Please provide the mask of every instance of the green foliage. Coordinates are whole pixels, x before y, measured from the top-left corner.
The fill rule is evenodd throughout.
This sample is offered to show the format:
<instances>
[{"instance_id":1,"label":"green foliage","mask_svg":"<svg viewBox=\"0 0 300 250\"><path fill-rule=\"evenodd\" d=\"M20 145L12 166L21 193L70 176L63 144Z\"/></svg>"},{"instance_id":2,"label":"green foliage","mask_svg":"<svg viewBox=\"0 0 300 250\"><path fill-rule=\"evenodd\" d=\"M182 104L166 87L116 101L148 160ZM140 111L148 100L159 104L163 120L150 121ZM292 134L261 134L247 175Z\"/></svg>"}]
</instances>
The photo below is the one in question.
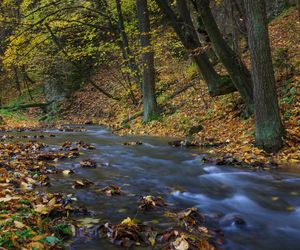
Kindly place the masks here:
<instances>
[{"instance_id":1,"label":"green foliage","mask_svg":"<svg viewBox=\"0 0 300 250\"><path fill-rule=\"evenodd\" d=\"M73 233L72 232L70 225L62 223L55 225L52 229L56 237L60 238L61 239L71 237Z\"/></svg>"},{"instance_id":2,"label":"green foliage","mask_svg":"<svg viewBox=\"0 0 300 250\"><path fill-rule=\"evenodd\" d=\"M1 236L0 237L0 246L2 247L6 247L11 249L15 246L14 245L11 239L12 233L10 232L6 232Z\"/></svg>"},{"instance_id":3,"label":"green foliage","mask_svg":"<svg viewBox=\"0 0 300 250\"><path fill-rule=\"evenodd\" d=\"M24 1L18 2L11 0L7 0L0 5L10 13L6 16L0 16L0 18L10 23L18 23L18 25L13 25L6 27L11 31L6 40L6 46L5 53L2 59L5 67L8 72L11 70L12 66L20 68L24 66L31 72L34 72L35 80L41 81L48 75L72 86L73 89L77 89L81 83L89 73L93 67L99 66L108 61L112 54L112 51L116 52L116 44L110 42L113 38L115 32L114 27L117 23L114 19L114 15L110 16L110 5L105 10L101 4L97 5L97 1L92 0L86 1L78 1L69 0L65 1L43 0L33 3L30 1ZM58 70L59 66L68 65L68 69L61 67L65 71L61 72ZM20 13L14 16L15 11Z\"/></svg>"},{"instance_id":4,"label":"green foliage","mask_svg":"<svg viewBox=\"0 0 300 250\"><path fill-rule=\"evenodd\" d=\"M205 120L209 120L212 119L213 115L215 111L212 109L208 109L204 117Z\"/></svg>"},{"instance_id":5,"label":"green foliage","mask_svg":"<svg viewBox=\"0 0 300 250\"><path fill-rule=\"evenodd\" d=\"M40 240L41 243L45 243L50 245L54 245L60 242L60 241L61 240L56 237L52 236L48 236L48 237L43 238L45 239Z\"/></svg>"},{"instance_id":6,"label":"green foliage","mask_svg":"<svg viewBox=\"0 0 300 250\"><path fill-rule=\"evenodd\" d=\"M60 108L59 104L54 102L53 104L52 102L52 104L48 106L47 111L47 115L44 116L40 118L40 121L48 121L48 122L57 120L58 119L59 119L60 112Z\"/></svg>"},{"instance_id":7,"label":"green foliage","mask_svg":"<svg viewBox=\"0 0 300 250\"><path fill-rule=\"evenodd\" d=\"M162 117L158 114L152 114L150 117L150 121L157 121L161 120Z\"/></svg>"},{"instance_id":8,"label":"green foliage","mask_svg":"<svg viewBox=\"0 0 300 250\"><path fill-rule=\"evenodd\" d=\"M4 109L0 109L0 116L6 117L11 119L17 122L26 121L28 121L29 118L25 116L24 116L18 112L13 111Z\"/></svg>"},{"instance_id":9,"label":"green foliage","mask_svg":"<svg viewBox=\"0 0 300 250\"><path fill-rule=\"evenodd\" d=\"M15 98L11 99L9 103L6 104L6 106L18 106L21 104L32 102L34 101L30 98L33 97L33 99L39 99L42 95L43 91L42 87L38 86L37 87L31 88L29 89L31 97L29 96L28 91L27 89L24 89L20 95Z\"/></svg>"},{"instance_id":10,"label":"green foliage","mask_svg":"<svg viewBox=\"0 0 300 250\"><path fill-rule=\"evenodd\" d=\"M165 104L166 99L167 101L168 95L165 93L163 93L157 96L157 103L160 105Z\"/></svg>"},{"instance_id":11,"label":"green foliage","mask_svg":"<svg viewBox=\"0 0 300 250\"><path fill-rule=\"evenodd\" d=\"M198 68L196 64L195 63L191 63L187 69L187 73L186 71L188 77L191 78L195 77L198 73Z\"/></svg>"},{"instance_id":12,"label":"green foliage","mask_svg":"<svg viewBox=\"0 0 300 250\"><path fill-rule=\"evenodd\" d=\"M274 68L277 74L281 75L282 77L286 79L295 72L295 67L290 61L288 50L288 48L280 48L275 51L273 61Z\"/></svg>"},{"instance_id":13,"label":"green foliage","mask_svg":"<svg viewBox=\"0 0 300 250\"><path fill-rule=\"evenodd\" d=\"M231 79L229 75L223 75L221 78L221 83L223 84L227 84L232 81L231 80Z\"/></svg>"},{"instance_id":14,"label":"green foliage","mask_svg":"<svg viewBox=\"0 0 300 250\"><path fill-rule=\"evenodd\" d=\"M300 86L300 82L298 85L294 86L292 85L290 81L287 81L281 88L281 93L283 96L279 101L280 106L282 106L284 110L283 116L285 120L287 120L293 115L297 115L292 113L291 108L293 105L297 100L298 93L297 91L297 87L299 90Z\"/></svg>"},{"instance_id":15,"label":"green foliage","mask_svg":"<svg viewBox=\"0 0 300 250\"><path fill-rule=\"evenodd\" d=\"M124 129L130 129L130 124L128 123L123 123L122 126Z\"/></svg>"}]
</instances>

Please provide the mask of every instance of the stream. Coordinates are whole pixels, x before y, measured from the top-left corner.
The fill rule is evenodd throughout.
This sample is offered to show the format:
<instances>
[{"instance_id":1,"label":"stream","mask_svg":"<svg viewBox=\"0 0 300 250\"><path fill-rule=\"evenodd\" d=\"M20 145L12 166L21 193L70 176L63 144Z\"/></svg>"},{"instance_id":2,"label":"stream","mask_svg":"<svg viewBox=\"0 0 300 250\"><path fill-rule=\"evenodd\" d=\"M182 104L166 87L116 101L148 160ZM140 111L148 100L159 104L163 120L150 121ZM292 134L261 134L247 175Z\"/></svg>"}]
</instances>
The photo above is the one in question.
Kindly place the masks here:
<instances>
[{"instance_id":1,"label":"stream","mask_svg":"<svg viewBox=\"0 0 300 250\"><path fill-rule=\"evenodd\" d=\"M128 217L134 217L142 221L154 221L159 227L166 228L170 226L169 221L159 212L144 213L137 210L137 202L141 196L150 195L162 196L169 205L169 209L178 210L195 207L210 218L218 218L218 225L225 234L225 242L221 249L300 249L300 173L299 169L280 171L252 171L248 169L240 169L227 166L215 166L211 164L203 164L201 160L204 155L200 149L172 148L167 144L172 138L141 136L132 136L122 137L114 135L107 129L97 126L85 126L86 132L63 132L56 130L50 130L42 132L23 132L14 134L20 135L41 134L55 134L57 137L46 137L42 139L37 139L55 148L67 141L82 141L93 145L96 150L85 150L79 158L59 161L56 165L58 169L74 169L75 175L51 175L51 185L46 191L72 194L77 198L77 202L93 212L92 217L117 223ZM113 184L120 185L125 195L109 197L98 193L91 189L72 189L72 185L75 179L85 178L95 183L100 188ZM70 244L70 248L75 250L122 249L111 244L105 239L82 237L73 240ZM100 167L94 169L81 168L79 162L84 159L96 160ZM122 144L129 141L142 141L144 145L126 146ZM236 223L234 218L242 219L242 223ZM25 141L30 139L21 139Z\"/></svg>"}]
</instances>

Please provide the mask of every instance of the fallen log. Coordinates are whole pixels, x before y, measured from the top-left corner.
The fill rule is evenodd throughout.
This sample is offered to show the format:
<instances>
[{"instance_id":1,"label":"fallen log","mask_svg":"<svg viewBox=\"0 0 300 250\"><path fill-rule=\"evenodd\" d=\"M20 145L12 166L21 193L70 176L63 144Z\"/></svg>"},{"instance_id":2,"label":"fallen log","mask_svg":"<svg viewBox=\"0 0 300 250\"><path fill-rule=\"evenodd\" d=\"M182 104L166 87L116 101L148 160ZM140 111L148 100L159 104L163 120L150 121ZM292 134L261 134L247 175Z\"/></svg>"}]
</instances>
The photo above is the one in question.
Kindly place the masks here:
<instances>
[{"instance_id":1,"label":"fallen log","mask_svg":"<svg viewBox=\"0 0 300 250\"><path fill-rule=\"evenodd\" d=\"M23 104L19 104L12 106L4 106L0 107L0 109L13 110L13 111L16 110L31 108L36 107L44 109L49 105L53 103L54 102L42 102L40 103L35 103Z\"/></svg>"}]
</instances>

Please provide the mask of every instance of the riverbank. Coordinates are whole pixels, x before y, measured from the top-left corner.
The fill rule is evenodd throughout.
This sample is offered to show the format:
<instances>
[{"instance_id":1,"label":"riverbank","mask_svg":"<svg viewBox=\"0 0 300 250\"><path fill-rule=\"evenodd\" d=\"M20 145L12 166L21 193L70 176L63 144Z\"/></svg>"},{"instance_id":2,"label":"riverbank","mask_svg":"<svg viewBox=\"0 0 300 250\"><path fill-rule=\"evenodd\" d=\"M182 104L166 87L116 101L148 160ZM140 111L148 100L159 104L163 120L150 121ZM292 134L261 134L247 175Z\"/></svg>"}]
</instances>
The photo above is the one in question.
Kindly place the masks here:
<instances>
[{"instance_id":1,"label":"riverbank","mask_svg":"<svg viewBox=\"0 0 300 250\"><path fill-rule=\"evenodd\" d=\"M253 145L255 131L253 118L244 119L242 114L243 106L239 97L236 93L214 98L209 97L206 86L199 77L195 65L190 66L189 62L179 61L165 57L158 62L158 92L163 89L163 94L159 94L157 101L161 104L173 94L184 88L188 85L192 85L188 89L169 100L162 110L161 114L153 121L147 124L143 124L141 116L125 124L122 122L140 111L140 107L134 107L126 102L116 102L105 97L96 91L92 87L88 87L74 94L70 102L66 103L62 117L67 122L83 124L85 123L104 124L120 135L133 134L142 134L162 136L171 136L189 140L202 145L213 144L219 147L212 147L207 151L222 158L234 158L239 162L254 165L278 165L282 167L294 167L300 165L300 137L300 93L299 46L300 42L298 36L300 28L296 8L291 8L272 21L269 27L276 74L277 86L280 108L285 128L287 133L284 143L284 147L281 151L274 155L267 154ZM109 74L100 74L103 83L110 81ZM159 65L169 65L164 67Z\"/></svg>"},{"instance_id":2,"label":"riverbank","mask_svg":"<svg viewBox=\"0 0 300 250\"><path fill-rule=\"evenodd\" d=\"M299 147L300 141L300 100L299 37L300 27L296 8L290 8L272 21L269 27L277 84L277 88L282 119L287 133L284 142L284 148L274 155L270 155L255 147L254 142L255 127L253 117L247 119L243 118L243 105L240 96L236 93L214 98L209 97L206 86L200 78L196 66L187 61L180 60L173 57L165 56L168 51L157 57L157 81L158 103L162 106L160 115L148 124L144 124L140 116L126 123L123 123L141 111L141 103L137 106L133 106L125 96L119 101L115 101L106 97L91 86L87 86L74 94L62 105L60 114L57 118L57 124L69 123L74 124L101 124L106 126L116 133L122 135L133 134L177 137L199 145L211 146L204 148L207 152L219 157L221 162L227 161L254 166L264 166L295 167L300 165ZM41 126L36 118L34 110L30 108L28 117L20 113L12 114L0 114L5 119L6 127L24 127ZM108 89L113 95L118 96L120 93L119 89L114 87L115 76L119 73L104 69L94 76L94 80ZM245 56L245 63L249 66L249 58ZM43 101L43 97L38 95L34 98ZM39 110L38 116L46 116ZM222 68L217 66L218 70L224 73Z\"/></svg>"}]
</instances>

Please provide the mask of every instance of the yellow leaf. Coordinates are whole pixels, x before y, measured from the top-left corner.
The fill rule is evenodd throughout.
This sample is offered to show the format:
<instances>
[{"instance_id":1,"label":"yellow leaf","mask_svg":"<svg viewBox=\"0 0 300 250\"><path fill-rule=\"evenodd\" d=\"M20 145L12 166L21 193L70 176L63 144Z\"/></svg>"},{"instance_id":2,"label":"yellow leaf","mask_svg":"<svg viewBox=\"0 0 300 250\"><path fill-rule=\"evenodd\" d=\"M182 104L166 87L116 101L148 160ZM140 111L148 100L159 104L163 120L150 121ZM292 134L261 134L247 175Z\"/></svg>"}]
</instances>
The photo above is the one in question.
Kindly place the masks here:
<instances>
[{"instance_id":1,"label":"yellow leaf","mask_svg":"<svg viewBox=\"0 0 300 250\"><path fill-rule=\"evenodd\" d=\"M121 222L122 225L126 225L130 227L134 227L137 226L136 222L132 219L129 217L128 217Z\"/></svg>"},{"instance_id":2,"label":"yellow leaf","mask_svg":"<svg viewBox=\"0 0 300 250\"><path fill-rule=\"evenodd\" d=\"M55 205L56 203L56 198L55 197L53 198L48 202L48 206L51 207Z\"/></svg>"},{"instance_id":3,"label":"yellow leaf","mask_svg":"<svg viewBox=\"0 0 300 250\"><path fill-rule=\"evenodd\" d=\"M24 182L21 182L20 185L20 189L24 191L32 190L32 185L28 183Z\"/></svg>"},{"instance_id":4,"label":"yellow leaf","mask_svg":"<svg viewBox=\"0 0 300 250\"><path fill-rule=\"evenodd\" d=\"M45 249L44 245L42 243L38 242L32 242L30 243L26 246L30 249L34 249L41 250Z\"/></svg>"},{"instance_id":5,"label":"yellow leaf","mask_svg":"<svg viewBox=\"0 0 300 250\"><path fill-rule=\"evenodd\" d=\"M26 225L21 222L17 221L14 221L14 225L18 228L20 229L25 227Z\"/></svg>"},{"instance_id":6,"label":"yellow leaf","mask_svg":"<svg viewBox=\"0 0 300 250\"><path fill-rule=\"evenodd\" d=\"M72 171L70 170L63 170L63 172L61 172L65 175L67 175L71 174Z\"/></svg>"},{"instance_id":7,"label":"yellow leaf","mask_svg":"<svg viewBox=\"0 0 300 250\"><path fill-rule=\"evenodd\" d=\"M36 204L35 211L41 214L48 214L49 209L44 205L42 204L38 204L37 206Z\"/></svg>"}]
</instances>

